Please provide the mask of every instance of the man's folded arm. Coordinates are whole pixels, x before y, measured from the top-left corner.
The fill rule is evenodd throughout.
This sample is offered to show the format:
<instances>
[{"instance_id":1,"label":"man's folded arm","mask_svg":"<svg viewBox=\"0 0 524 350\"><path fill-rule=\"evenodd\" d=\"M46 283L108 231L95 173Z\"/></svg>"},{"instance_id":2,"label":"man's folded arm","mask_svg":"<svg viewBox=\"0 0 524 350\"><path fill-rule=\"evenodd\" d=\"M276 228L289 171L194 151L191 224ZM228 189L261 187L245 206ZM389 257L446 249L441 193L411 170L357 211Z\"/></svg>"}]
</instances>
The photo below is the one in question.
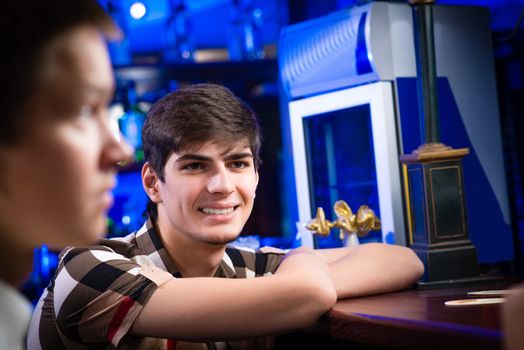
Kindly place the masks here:
<instances>
[{"instance_id":1,"label":"man's folded arm","mask_svg":"<svg viewBox=\"0 0 524 350\"><path fill-rule=\"evenodd\" d=\"M173 279L160 286L151 296L133 324L131 333L136 336L149 336L163 338L172 338L180 340L206 341L241 339L286 331L309 326L332 307L336 301L336 292L330 270L327 264L311 250L299 249L289 254L283 261L274 275L248 279L194 278Z\"/></svg>"}]
</instances>

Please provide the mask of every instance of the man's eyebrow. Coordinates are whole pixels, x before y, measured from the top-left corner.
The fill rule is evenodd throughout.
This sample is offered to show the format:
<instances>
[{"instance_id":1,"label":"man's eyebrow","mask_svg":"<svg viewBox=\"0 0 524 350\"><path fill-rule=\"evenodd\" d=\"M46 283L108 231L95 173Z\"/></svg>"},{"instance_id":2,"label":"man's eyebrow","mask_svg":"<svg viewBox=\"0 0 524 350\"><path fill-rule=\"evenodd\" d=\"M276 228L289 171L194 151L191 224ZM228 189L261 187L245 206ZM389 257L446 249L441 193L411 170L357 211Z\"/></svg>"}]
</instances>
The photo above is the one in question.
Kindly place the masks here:
<instances>
[{"instance_id":1,"label":"man's eyebrow","mask_svg":"<svg viewBox=\"0 0 524 350\"><path fill-rule=\"evenodd\" d=\"M235 153L229 154L223 158L225 159L223 160L228 161L235 160L247 158L253 158L253 154L249 152L244 152L240 153Z\"/></svg>"},{"instance_id":2,"label":"man's eyebrow","mask_svg":"<svg viewBox=\"0 0 524 350\"><path fill-rule=\"evenodd\" d=\"M176 162L191 161L189 160L211 162L212 158L207 156L196 154L186 154L176 159ZM223 159L224 161L228 161L241 159L248 158L253 158L253 157L252 153L248 152L243 152L239 153L234 153L226 155Z\"/></svg>"},{"instance_id":3,"label":"man's eyebrow","mask_svg":"<svg viewBox=\"0 0 524 350\"><path fill-rule=\"evenodd\" d=\"M114 94L114 87L113 85L106 87L101 85L91 84L87 84L79 93L85 98L99 98L103 97L108 98L108 97L112 98Z\"/></svg>"},{"instance_id":4,"label":"man's eyebrow","mask_svg":"<svg viewBox=\"0 0 524 350\"><path fill-rule=\"evenodd\" d=\"M191 160L205 161L209 162L212 160L211 157L195 154L186 154L176 159L176 162L179 162Z\"/></svg>"},{"instance_id":5,"label":"man's eyebrow","mask_svg":"<svg viewBox=\"0 0 524 350\"><path fill-rule=\"evenodd\" d=\"M100 85L88 83L84 88L84 91L87 93L97 94L101 94L105 92L108 89L104 86L99 84Z\"/></svg>"}]
</instances>

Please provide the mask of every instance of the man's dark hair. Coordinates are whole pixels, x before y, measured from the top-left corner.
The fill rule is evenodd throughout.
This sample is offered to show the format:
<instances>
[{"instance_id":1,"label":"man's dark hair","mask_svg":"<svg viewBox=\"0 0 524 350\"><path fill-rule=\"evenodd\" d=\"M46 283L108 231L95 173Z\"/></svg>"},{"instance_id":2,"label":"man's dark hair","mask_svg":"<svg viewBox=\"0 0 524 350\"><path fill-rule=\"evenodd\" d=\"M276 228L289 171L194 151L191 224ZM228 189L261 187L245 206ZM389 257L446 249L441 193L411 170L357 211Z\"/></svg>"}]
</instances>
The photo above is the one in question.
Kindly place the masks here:
<instances>
[{"instance_id":1,"label":"man's dark hair","mask_svg":"<svg viewBox=\"0 0 524 350\"><path fill-rule=\"evenodd\" d=\"M155 103L148 113L143 129L142 137L145 159L156 173L160 180L164 182L164 167L169 157L173 152L178 153L191 149L196 149L208 142L212 142L224 147L232 147L240 141L246 140L253 155L255 168L259 166L260 162L259 153L261 145L261 138L260 129L255 114L249 106L237 97L228 89L222 86L214 84L197 84L178 90L167 95ZM157 216L156 204L149 200L147 211L152 220L156 222Z\"/></svg>"},{"instance_id":2,"label":"man's dark hair","mask_svg":"<svg viewBox=\"0 0 524 350\"><path fill-rule=\"evenodd\" d=\"M0 66L2 82L0 89L0 105L2 109L0 120L0 145L7 145L15 143L20 137L23 129L31 122L31 116L22 112L27 101L32 94L43 70L43 59L47 49L54 40L72 30L84 25L94 26L107 36L112 37L116 36L118 32L111 18L103 9L96 0L17 0L3 2L0 14L0 43L2 50L0 57Z\"/></svg>"}]
</instances>

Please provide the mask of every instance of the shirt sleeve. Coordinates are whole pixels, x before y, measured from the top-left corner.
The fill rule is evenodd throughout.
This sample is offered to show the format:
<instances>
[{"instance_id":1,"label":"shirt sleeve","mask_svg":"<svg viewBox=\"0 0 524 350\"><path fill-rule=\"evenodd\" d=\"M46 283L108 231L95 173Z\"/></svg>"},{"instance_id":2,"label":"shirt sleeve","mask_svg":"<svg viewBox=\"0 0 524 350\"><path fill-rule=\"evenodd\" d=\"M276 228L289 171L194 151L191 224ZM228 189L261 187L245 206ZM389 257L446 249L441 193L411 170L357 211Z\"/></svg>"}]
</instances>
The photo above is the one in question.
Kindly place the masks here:
<instances>
[{"instance_id":1,"label":"shirt sleeve","mask_svg":"<svg viewBox=\"0 0 524 350\"><path fill-rule=\"evenodd\" d=\"M116 347L127 334L145 304L155 290L161 285L173 278L169 273L154 266L148 266L140 265L107 247L99 246L86 248L75 248L66 252L62 259L62 266L55 278L54 285L54 306L58 328L64 336L76 342L98 343L109 341Z\"/></svg>"}]
</instances>

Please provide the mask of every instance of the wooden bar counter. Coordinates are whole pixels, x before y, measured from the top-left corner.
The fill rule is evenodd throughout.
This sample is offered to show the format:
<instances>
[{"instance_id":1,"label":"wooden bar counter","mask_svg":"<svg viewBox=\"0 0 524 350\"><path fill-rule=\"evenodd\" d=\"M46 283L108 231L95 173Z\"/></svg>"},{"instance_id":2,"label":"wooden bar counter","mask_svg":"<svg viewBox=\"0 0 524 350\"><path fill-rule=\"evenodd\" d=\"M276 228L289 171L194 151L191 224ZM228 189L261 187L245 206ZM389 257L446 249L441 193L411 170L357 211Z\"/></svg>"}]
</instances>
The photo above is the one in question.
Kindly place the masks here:
<instances>
[{"instance_id":1,"label":"wooden bar counter","mask_svg":"<svg viewBox=\"0 0 524 350\"><path fill-rule=\"evenodd\" d=\"M482 290L507 289L508 285L496 285L467 288L453 288L426 290L411 290L400 292L338 301L334 308L310 329L294 334L282 343L281 348L289 347L307 349L325 348L334 349L404 349L429 350L433 349L446 350L458 349L463 350L503 350L501 324L499 318L501 304L467 306L455 307L445 306L445 302L451 300L480 298L467 295L467 292Z\"/></svg>"}]
</instances>

